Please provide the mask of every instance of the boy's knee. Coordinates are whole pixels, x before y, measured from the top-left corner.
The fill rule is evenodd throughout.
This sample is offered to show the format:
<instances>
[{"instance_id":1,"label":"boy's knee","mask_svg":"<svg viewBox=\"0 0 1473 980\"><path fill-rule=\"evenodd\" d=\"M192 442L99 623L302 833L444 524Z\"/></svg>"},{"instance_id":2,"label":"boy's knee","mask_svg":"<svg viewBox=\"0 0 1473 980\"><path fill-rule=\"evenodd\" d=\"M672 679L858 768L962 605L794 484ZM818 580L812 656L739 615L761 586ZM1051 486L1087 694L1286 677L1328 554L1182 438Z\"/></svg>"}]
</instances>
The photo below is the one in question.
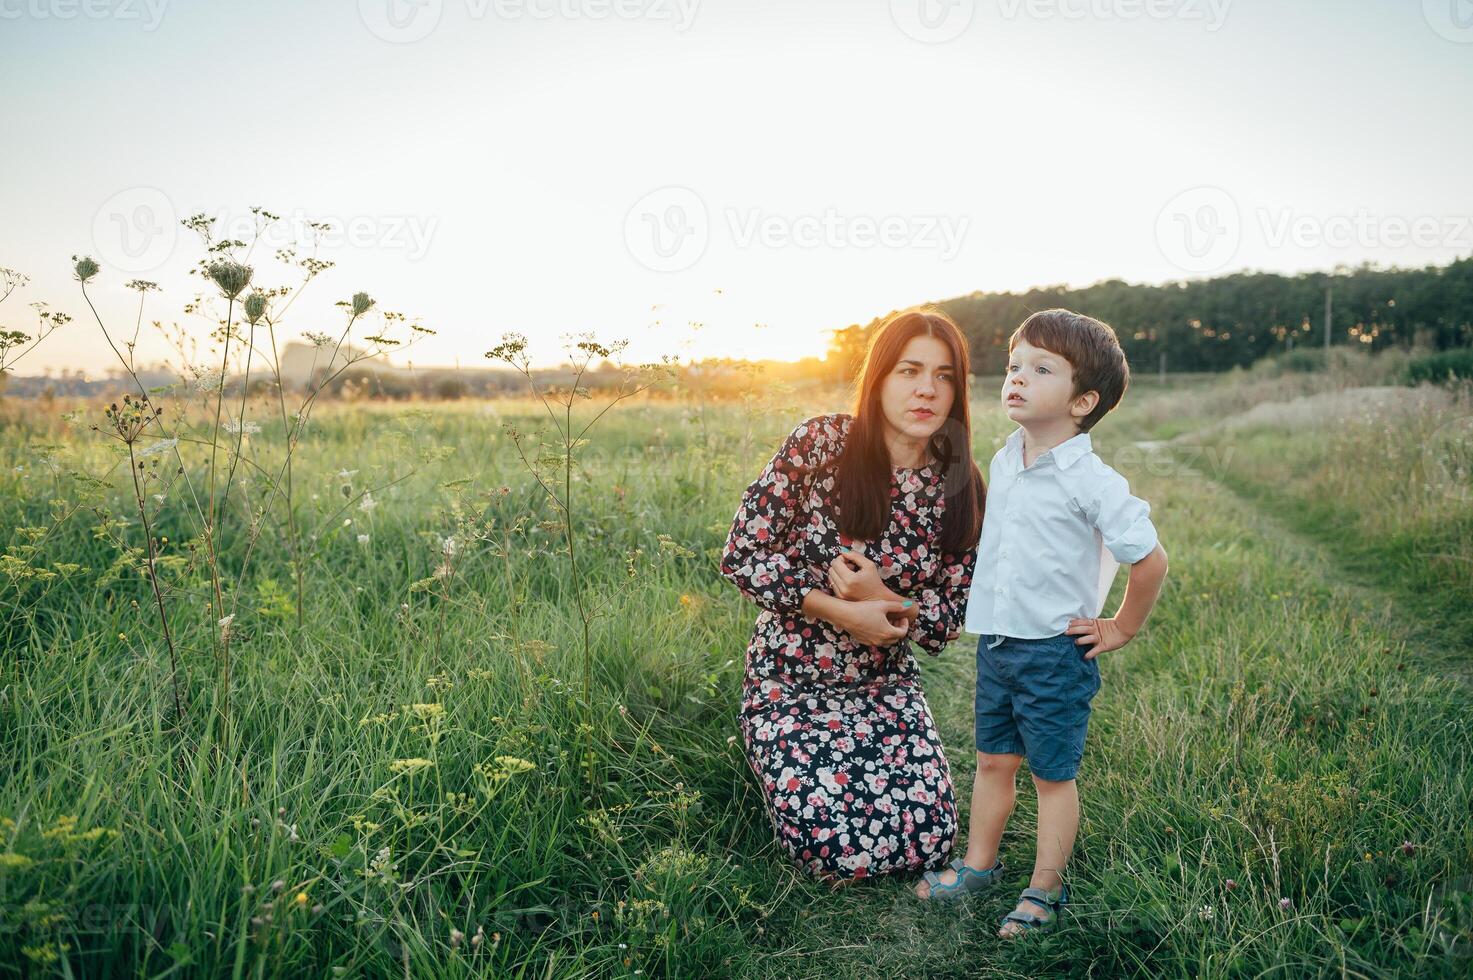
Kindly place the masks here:
<instances>
[{"instance_id":1,"label":"boy's knee","mask_svg":"<svg viewBox=\"0 0 1473 980\"><path fill-rule=\"evenodd\" d=\"M978 751L977 756L977 768L979 772L1003 774L1014 774L1020 767L1024 758L1022 755L985 753Z\"/></svg>"},{"instance_id":2,"label":"boy's knee","mask_svg":"<svg viewBox=\"0 0 1473 980\"><path fill-rule=\"evenodd\" d=\"M1032 778L1038 792L1043 793L1071 790L1076 786L1076 780L1073 776L1066 779L1049 779L1041 777L1035 773Z\"/></svg>"}]
</instances>

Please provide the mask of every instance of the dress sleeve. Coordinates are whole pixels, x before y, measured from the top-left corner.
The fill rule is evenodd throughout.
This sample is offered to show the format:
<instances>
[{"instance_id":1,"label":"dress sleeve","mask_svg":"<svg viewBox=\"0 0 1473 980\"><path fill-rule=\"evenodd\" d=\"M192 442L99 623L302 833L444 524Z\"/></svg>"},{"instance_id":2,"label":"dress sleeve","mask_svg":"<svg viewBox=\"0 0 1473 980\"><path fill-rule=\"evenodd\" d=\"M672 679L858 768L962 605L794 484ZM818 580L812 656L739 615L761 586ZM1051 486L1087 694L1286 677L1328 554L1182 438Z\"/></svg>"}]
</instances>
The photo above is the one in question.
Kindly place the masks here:
<instances>
[{"instance_id":1,"label":"dress sleeve","mask_svg":"<svg viewBox=\"0 0 1473 980\"><path fill-rule=\"evenodd\" d=\"M959 636L964 619L968 594L977 554L976 547L959 554L944 551L933 574L924 584L916 599L920 606L920 611L911 630L910 639L932 656L939 655L951 640Z\"/></svg>"},{"instance_id":2,"label":"dress sleeve","mask_svg":"<svg viewBox=\"0 0 1473 980\"><path fill-rule=\"evenodd\" d=\"M796 511L801 507L806 484L794 470L812 465L820 422L816 417L797 426L754 482L744 492L723 550L719 572L735 584L742 594L764 608L780 614L801 616L803 599L809 591L820 586L789 542L789 529Z\"/></svg>"}]
</instances>

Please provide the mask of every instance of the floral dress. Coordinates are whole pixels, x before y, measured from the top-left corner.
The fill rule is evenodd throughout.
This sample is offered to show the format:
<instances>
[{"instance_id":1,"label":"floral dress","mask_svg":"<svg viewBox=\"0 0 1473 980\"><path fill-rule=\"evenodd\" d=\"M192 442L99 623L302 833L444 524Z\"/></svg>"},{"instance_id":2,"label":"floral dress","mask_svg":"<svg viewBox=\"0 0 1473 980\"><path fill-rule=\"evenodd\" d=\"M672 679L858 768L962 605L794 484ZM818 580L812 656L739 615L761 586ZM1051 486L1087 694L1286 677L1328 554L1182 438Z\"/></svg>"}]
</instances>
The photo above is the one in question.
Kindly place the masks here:
<instances>
[{"instance_id":1,"label":"floral dress","mask_svg":"<svg viewBox=\"0 0 1473 980\"><path fill-rule=\"evenodd\" d=\"M834 468L853 419L849 414L818 415L799 425L744 494L724 549L720 572L761 608L747 653L739 721L748 760L760 782L776 837L793 860L813 876L830 881L942 867L952 847L958 824L951 775L919 681L911 643L936 656L959 634L976 553L937 553L936 544L945 503L941 466L893 469L890 490L893 506L889 525L876 542L851 542L837 530ZM890 647L864 645L826 621L804 617L801 600L811 588L827 591L827 569L843 543L873 559L886 586L921 606L909 637Z\"/></svg>"}]
</instances>

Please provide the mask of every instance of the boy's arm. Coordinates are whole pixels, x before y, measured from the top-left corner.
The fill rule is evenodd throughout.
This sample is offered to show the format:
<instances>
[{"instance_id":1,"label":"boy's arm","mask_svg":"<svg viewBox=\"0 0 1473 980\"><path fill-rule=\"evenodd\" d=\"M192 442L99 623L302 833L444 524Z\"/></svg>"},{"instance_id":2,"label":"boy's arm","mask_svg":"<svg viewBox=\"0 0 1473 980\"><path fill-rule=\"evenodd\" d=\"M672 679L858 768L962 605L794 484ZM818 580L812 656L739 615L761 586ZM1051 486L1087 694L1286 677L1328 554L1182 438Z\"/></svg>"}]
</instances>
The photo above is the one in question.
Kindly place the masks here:
<instances>
[{"instance_id":1,"label":"boy's arm","mask_svg":"<svg viewBox=\"0 0 1473 980\"><path fill-rule=\"evenodd\" d=\"M1139 632L1157 601L1167 569L1167 557L1150 517L1151 504L1131 493L1128 482L1121 474L1103 464L1091 483L1085 514L1100 533L1102 542L1117 561L1130 567L1125 597L1113 618L1072 619L1066 632L1077 637L1076 644L1090 648L1084 659L1092 659L1100 653L1120 648Z\"/></svg>"},{"instance_id":2,"label":"boy's arm","mask_svg":"<svg viewBox=\"0 0 1473 980\"><path fill-rule=\"evenodd\" d=\"M1076 636L1076 645L1091 647L1083 659L1092 659L1099 654L1123 647L1140 631L1158 599L1168 568L1167 554L1158 541L1151 552L1143 558L1129 566L1127 586L1120 607L1112 618L1072 619L1065 633Z\"/></svg>"}]
</instances>

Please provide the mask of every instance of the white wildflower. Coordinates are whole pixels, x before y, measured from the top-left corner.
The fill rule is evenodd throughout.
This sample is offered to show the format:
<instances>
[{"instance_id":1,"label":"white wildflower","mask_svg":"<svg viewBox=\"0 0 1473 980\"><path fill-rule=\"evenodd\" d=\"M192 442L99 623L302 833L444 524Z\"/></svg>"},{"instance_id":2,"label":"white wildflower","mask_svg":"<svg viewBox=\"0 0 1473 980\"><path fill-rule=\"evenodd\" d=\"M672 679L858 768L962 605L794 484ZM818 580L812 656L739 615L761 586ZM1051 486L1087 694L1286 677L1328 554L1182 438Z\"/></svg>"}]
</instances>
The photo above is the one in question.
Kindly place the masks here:
<instances>
[{"instance_id":1,"label":"white wildflower","mask_svg":"<svg viewBox=\"0 0 1473 980\"><path fill-rule=\"evenodd\" d=\"M449 536L441 539L440 548L443 555L448 558L455 556L457 549L457 542L453 536Z\"/></svg>"},{"instance_id":2,"label":"white wildflower","mask_svg":"<svg viewBox=\"0 0 1473 980\"><path fill-rule=\"evenodd\" d=\"M1204 921L1213 921L1215 914L1214 906L1208 905L1204 905L1199 910L1198 914L1200 919Z\"/></svg>"},{"instance_id":3,"label":"white wildflower","mask_svg":"<svg viewBox=\"0 0 1473 980\"><path fill-rule=\"evenodd\" d=\"M137 453L137 458L145 458L174 448L178 442L177 438L169 438L156 441Z\"/></svg>"},{"instance_id":4,"label":"white wildflower","mask_svg":"<svg viewBox=\"0 0 1473 980\"><path fill-rule=\"evenodd\" d=\"M319 332L308 331L304 333L305 338L315 347L320 349L333 344L335 339L327 334Z\"/></svg>"},{"instance_id":5,"label":"white wildflower","mask_svg":"<svg viewBox=\"0 0 1473 980\"><path fill-rule=\"evenodd\" d=\"M204 392L211 392L220 388L223 380L222 372L216 370L197 373L190 385L197 391Z\"/></svg>"},{"instance_id":6,"label":"white wildflower","mask_svg":"<svg viewBox=\"0 0 1473 980\"><path fill-rule=\"evenodd\" d=\"M225 425L226 431L233 434L242 433L247 435L260 433L261 429L259 424L255 422L247 420L242 424L240 420L232 418L226 420Z\"/></svg>"},{"instance_id":7,"label":"white wildflower","mask_svg":"<svg viewBox=\"0 0 1473 980\"><path fill-rule=\"evenodd\" d=\"M370 534L357 534L357 540L358 544L366 547L370 542Z\"/></svg>"},{"instance_id":8,"label":"white wildflower","mask_svg":"<svg viewBox=\"0 0 1473 980\"><path fill-rule=\"evenodd\" d=\"M220 627L222 643L229 638L235 614L231 613L219 619L217 625Z\"/></svg>"},{"instance_id":9,"label":"white wildflower","mask_svg":"<svg viewBox=\"0 0 1473 980\"><path fill-rule=\"evenodd\" d=\"M337 474L338 478L346 482L351 480L352 476L356 474L359 470L355 469L348 469L344 468L339 470Z\"/></svg>"},{"instance_id":10,"label":"white wildflower","mask_svg":"<svg viewBox=\"0 0 1473 980\"><path fill-rule=\"evenodd\" d=\"M366 512L370 512L379 505L372 497L371 492L366 491L363 496L359 505L359 509Z\"/></svg>"}]
</instances>

